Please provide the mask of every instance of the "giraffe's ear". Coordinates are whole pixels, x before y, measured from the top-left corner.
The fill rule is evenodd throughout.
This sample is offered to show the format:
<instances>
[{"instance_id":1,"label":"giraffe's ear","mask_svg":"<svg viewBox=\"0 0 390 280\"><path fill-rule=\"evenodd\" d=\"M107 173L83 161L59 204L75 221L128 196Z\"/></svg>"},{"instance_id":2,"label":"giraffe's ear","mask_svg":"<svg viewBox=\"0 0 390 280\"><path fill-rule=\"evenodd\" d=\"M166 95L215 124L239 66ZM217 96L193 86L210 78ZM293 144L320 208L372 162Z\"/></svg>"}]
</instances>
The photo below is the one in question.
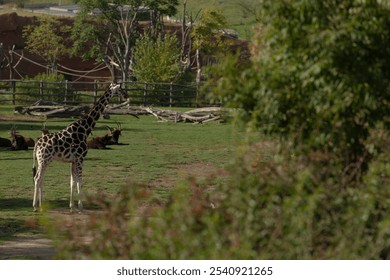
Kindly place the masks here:
<instances>
[{"instance_id":1,"label":"giraffe's ear","mask_svg":"<svg viewBox=\"0 0 390 280\"><path fill-rule=\"evenodd\" d=\"M115 84L117 85L113 86L113 90L116 91L120 89L121 85L119 84Z\"/></svg>"},{"instance_id":2,"label":"giraffe's ear","mask_svg":"<svg viewBox=\"0 0 390 280\"><path fill-rule=\"evenodd\" d=\"M114 82L110 84L110 87L109 87L112 92L116 93L121 86L120 84L117 84Z\"/></svg>"}]
</instances>

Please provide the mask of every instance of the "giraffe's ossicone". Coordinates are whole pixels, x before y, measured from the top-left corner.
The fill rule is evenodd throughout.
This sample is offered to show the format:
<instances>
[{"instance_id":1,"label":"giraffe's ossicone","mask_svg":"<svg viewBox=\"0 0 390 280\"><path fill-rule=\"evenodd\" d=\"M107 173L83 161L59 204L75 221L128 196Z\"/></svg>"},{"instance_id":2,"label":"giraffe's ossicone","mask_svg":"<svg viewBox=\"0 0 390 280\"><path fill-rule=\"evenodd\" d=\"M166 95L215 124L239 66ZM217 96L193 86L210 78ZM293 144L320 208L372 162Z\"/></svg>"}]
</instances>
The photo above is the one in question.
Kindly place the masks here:
<instances>
[{"instance_id":1,"label":"giraffe's ossicone","mask_svg":"<svg viewBox=\"0 0 390 280\"><path fill-rule=\"evenodd\" d=\"M70 198L70 207L72 211L74 207L73 192L74 194L74 186L77 186L78 198L78 207L80 211L83 209L82 200L82 174L83 162L87 152L87 137L91 132L100 116L103 112L111 97L116 96L127 98L126 94L121 88L120 84L113 83L99 99L88 114L80 119L72 123L67 127L59 132L46 134L36 142L33 153L33 175L35 187L34 190L33 205L34 211L38 211L38 207L42 207L43 185L43 178L47 167L52 160L57 160L71 163ZM35 157L37 162L37 167L35 167Z\"/></svg>"}]
</instances>

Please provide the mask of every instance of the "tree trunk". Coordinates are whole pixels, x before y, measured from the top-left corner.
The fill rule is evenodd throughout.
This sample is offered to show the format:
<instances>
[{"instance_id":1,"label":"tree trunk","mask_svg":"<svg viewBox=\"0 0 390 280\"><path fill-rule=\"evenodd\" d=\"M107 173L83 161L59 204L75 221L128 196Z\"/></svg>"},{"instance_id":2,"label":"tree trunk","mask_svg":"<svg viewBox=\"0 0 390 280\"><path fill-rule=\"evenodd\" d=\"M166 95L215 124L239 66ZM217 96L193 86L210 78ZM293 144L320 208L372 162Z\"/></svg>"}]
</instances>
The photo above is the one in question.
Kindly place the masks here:
<instances>
[{"instance_id":1,"label":"tree trunk","mask_svg":"<svg viewBox=\"0 0 390 280\"><path fill-rule=\"evenodd\" d=\"M199 83L201 82L201 67L199 49L198 47L196 50L196 68L197 66L196 75L196 82Z\"/></svg>"}]
</instances>

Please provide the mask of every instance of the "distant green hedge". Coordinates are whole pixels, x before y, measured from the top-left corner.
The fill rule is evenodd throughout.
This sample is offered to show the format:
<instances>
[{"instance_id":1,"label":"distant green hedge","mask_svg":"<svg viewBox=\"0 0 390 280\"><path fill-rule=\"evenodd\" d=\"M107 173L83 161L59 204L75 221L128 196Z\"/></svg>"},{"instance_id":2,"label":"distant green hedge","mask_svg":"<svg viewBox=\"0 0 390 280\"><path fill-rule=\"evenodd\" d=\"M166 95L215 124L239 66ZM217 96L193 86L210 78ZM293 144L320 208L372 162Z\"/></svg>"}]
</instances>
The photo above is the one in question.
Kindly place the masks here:
<instances>
[{"instance_id":1,"label":"distant green hedge","mask_svg":"<svg viewBox=\"0 0 390 280\"><path fill-rule=\"evenodd\" d=\"M42 73L34 77L25 79L22 82L16 82L17 94L24 96L23 100L31 101L35 101L41 99L48 101L59 102L64 102L66 98L69 102L69 100L74 100L78 98L75 92L70 84L66 86L64 77L62 74L52 73L48 74Z\"/></svg>"}]
</instances>

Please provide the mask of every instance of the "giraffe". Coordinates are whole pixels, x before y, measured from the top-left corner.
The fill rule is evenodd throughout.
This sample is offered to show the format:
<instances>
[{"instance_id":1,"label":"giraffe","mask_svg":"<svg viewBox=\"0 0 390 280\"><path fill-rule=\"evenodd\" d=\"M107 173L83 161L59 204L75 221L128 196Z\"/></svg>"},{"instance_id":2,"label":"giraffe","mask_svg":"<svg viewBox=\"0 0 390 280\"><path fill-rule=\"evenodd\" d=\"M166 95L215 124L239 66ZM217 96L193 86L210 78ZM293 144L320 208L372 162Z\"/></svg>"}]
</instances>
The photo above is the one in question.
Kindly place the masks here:
<instances>
[{"instance_id":1,"label":"giraffe","mask_svg":"<svg viewBox=\"0 0 390 280\"><path fill-rule=\"evenodd\" d=\"M78 120L72 123L64 129L58 132L45 134L36 142L33 153L33 175L35 188L34 189L33 205L34 211L38 211L38 205L41 209L43 190L43 178L48 164L54 160L57 160L71 163L70 194L70 208L72 212L74 208L73 194L75 185L77 185L78 199L78 208L81 212L83 208L82 201L82 174L83 162L87 152L87 137L91 132L100 116L111 98L115 95L127 98L127 94L121 90L121 85L113 83L98 100L89 113ZM38 164L37 169L35 166L35 156Z\"/></svg>"}]
</instances>

